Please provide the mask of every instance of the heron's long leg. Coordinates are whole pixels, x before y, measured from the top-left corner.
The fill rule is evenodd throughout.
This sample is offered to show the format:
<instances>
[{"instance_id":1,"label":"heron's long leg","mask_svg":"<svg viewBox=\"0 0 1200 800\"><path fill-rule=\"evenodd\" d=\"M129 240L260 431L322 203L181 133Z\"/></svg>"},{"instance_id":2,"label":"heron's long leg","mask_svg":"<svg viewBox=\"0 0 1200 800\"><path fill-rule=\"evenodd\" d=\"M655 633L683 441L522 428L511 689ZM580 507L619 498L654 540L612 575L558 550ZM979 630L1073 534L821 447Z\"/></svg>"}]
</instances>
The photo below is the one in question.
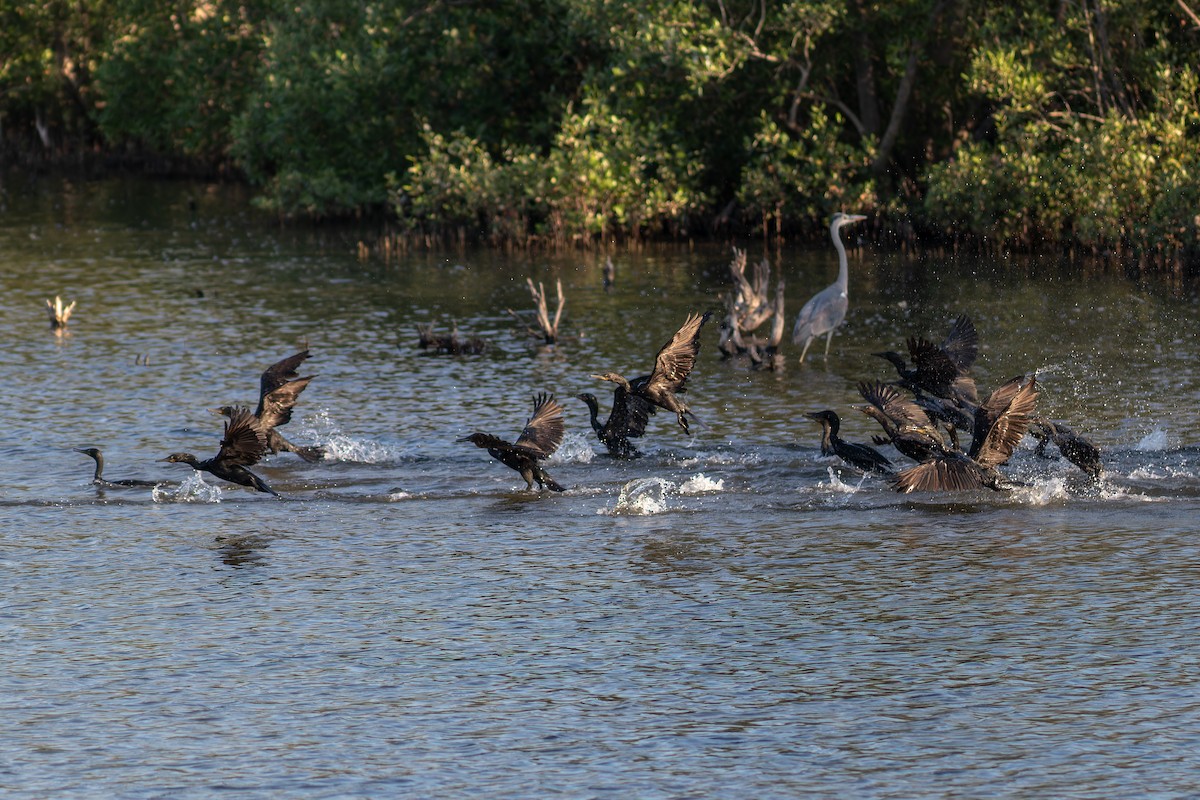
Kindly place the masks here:
<instances>
[{"instance_id":1,"label":"heron's long leg","mask_svg":"<svg viewBox=\"0 0 1200 800\"><path fill-rule=\"evenodd\" d=\"M827 338L825 352L825 357L827 358L834 329L830 329L827 335Z\"/></svg>"},{"instance_id":2,"label":"heron's long leg","mask_svg":"<svg viewBox=\"0 0 1200 800\"><path fill-rule=\"evenodd\" d=\"M810 337L806 341L799 360L801 364L803 363L807 352L812 342L814 337Z\"/></svg>"}]
</instances>

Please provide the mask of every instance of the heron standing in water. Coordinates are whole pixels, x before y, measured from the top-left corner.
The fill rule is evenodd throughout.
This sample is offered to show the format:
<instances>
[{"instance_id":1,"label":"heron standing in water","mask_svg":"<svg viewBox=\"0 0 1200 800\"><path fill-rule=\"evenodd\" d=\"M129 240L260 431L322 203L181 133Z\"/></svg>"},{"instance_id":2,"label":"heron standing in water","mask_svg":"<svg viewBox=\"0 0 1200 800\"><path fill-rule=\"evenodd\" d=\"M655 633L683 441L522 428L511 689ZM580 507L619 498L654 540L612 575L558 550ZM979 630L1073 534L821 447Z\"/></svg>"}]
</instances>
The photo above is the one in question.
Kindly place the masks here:
<instances>
[{"instance_id":1,"label":"heron standing in water","mask_svg":"<svg viewBox=\"0 0 1200 800\"><path fill-rule=\"evenodd\" d=\"M827 358L833 332L843 323L848 307L848 264L846 252L839 233L841 227L866 219L863 215L838 213L832 217L830 232L839 260L839 272L837 280L831 285L815 295L803 306L797 317L793 330L792 339L794 344L804 343L800 359L802 363L813 340L822 335L826 336L825 354Z\"/></svg>"}]
</instances>

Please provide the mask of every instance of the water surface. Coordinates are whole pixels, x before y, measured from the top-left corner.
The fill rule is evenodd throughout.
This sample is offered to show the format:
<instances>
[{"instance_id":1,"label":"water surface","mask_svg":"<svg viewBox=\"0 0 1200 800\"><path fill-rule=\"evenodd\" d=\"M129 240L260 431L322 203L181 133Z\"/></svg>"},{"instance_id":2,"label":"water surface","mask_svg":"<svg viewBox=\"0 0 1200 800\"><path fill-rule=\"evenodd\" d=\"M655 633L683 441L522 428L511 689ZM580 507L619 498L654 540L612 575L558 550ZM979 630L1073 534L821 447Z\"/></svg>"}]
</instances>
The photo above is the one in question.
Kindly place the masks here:
<instances>
[{"instance_id":1,"label":"water surface","mask_svg":"<svg viewBox=\"0 0 1200 800\"><path fill-rule=\"evenodd\" d=\"M1033 797L1192 796L1196 782L1199 549L1194 533L1200 487L1196 298L1192 288L1132 277L1119 262L1087 269L1039 261L989 263L964 257L912 259L861 248L851 260L851 312L829 355L775 374L720 360L709 330L687 396L702 424L687 438L666 414L654 418L639 461L613 462L591 436L579 391L605 392L588 374L609 369L640 375L688 312L720 306L729 255L722 246L616 252L617 287L604 292L599 254L415 253L393 262L357 258L353 231L283 231L246 211L241 197L220 186L45 181L12 183L0 226L0 460L0 624L6 667L0 678L0 786L7 797L644 797ZM817 429L802 412L830 407L843 415L846 438L865 442L875 431L856 410L858 380L890 377L876 351L902 348L907 335L942 336L957 313L970 312L983 340L975 375L983 388L1037 370L1043 412L1093 437L1105 450L1106 478L1094 487L1070 464L1020 449L1007 470L1025 486L1006 494L902 495L819 454ZM285 434L329 451L317 465L276 454L257 469L284 497L278 501L157 460L176 450L215 453L222 424L207 408L254 400L261 369L307 345L314 378ZM514 439L538 390L556 392L567 408L567 441L547 467L568 492L538 496L484 452L453 440L476 428ZM531 308L524 277L565 286L566 332L557 348L539 347L507 312ZM790 315L837 271L832 247L767 253L786 279ZM483 356L435 357L417 349L415 323L432 321L490 341ZM156 490L97 490L89 484L91 462L71 448L103 447L109 476L183 481ZM51 333L41 304L56 293L79 302L67 337Z\"/></svg>"}]
</instances>

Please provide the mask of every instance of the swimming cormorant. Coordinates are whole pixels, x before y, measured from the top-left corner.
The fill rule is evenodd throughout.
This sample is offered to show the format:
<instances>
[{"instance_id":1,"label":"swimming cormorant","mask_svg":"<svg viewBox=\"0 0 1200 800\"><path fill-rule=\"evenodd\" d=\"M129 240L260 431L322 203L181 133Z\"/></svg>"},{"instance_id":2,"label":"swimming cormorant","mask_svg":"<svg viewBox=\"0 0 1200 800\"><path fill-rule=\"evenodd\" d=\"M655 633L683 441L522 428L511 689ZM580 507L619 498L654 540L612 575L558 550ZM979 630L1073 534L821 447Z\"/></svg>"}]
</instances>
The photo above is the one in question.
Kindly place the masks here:
<instances>
[{"instance_id":1,"label":"swimming cormorant","mask_svg":"<svg viewBox=\"0 0 1200 800\"><path fill-rule=\"evenodd\" d=\"M565 489L548 475L538 462L552 455L560 445L564 437L563 408L551 395L543 392L534 398L534 410L525 427L515 442L511 443L490 434L476 432L455 441L474 443L477 447L486 449L492 457L520 473L531 491L535 480L540 486L560 493Z\"/></svg>"},{"instance_id":2,"label":"swimming cormorant","mask_svg":"<svg viewBox=\"0 0 1200 800\"><path fill-rule=\"evenodd\" d=\"M822 425L821 453L826 456L836 455L849 464L865 472L873 472L883 474L895 474L890 460L869 445L847 442L839 437L840 419L832 409L823 411L806 413L806 416Z\"/></svg>"},{"instance_id":3,"label":"swimming cormorant","mask_svg":"<svg viewBox=\"0 0 1200 800\"><path fill-rule=\"evenodd\" d=\"M259 427L257 419L245 407L234 407L225 423L224 433L217 456L200 461L191 453L175 453L159 461L174 463L185 463L198 471L206 471L223 480L253 488L258 491L278 496L276 492L248 468L259 461L267 451L266 436Z\"/></svg>"},{"instance_id":4,"label":"swimming cormorant","mask_svg":"<svg viewBox=\"0 0 1200 800\"><path fill-rule=\"evenodd\" d=\"M292 452L309 462L319 461L324 455L324 448L295 445L282 436L276 429L290 421L293 408L300 394L315 376L298 377L297 367L311 355L307 349L271 365L262 374L260 380L260 396L254 415L265 435L268 453ZM234 407L224 406L212 410L216 413L229 417Z\"/></svg>"},{"instance_id":5,"label":"swimming cormorant","mask_svg":"<svg viewBox=\"0 0 1200 800\"><path fill-rule=\"evenodd\" d=\"M618 458L635 458L641 455L630 439L643 436L653 409L643 397L629 394L625 388L619 385L613 391L612 409L607 420L602 424L599 420L599 410L597 398L591 393L581 393L575 396L588 406L591 425L598 438L606 447L611 455Z\"/></svg>"},{"instance_id":6,"label":"swimming cormorant","mask_svg":"<svg viewBox=\"0 0 1200 800\"><path fill-rule=\"evenodd\" d=\"M88 448L76 448L75 450L92 458L95 462L95 469L92 483L97 486L105 488L142 487L152 487L158 485L160 482L137 479L123 479L111 480L103 478L104 459L101 451L93 446Z\"/></svg>"},{"instance_id":7,"label":"swimming cormorant","mask_svg":"<svg viewBox=\"0 0 1200 800\"><path fill-rule=\"evenodd\" d=\"M679 424L687 434L691 432L685 414L690 413L689 408L675 395L684 393L686 380L694 366L700 346L700 330L713 312L707 311L701 315L691 314L668 343L659 350L652 373L630 381L619 374L612 372L595 374L590 377L615 383L631 395L643 398L653 407L658 407L675 413Z\"/></svg>"},{"instance_id":8,"label":"swimming cormorant","mask_svg":"<svg viewBox=\"0 0 1200 800\"><path fill-rule=\"evenodd\" d=\"M1032 423L1030 432L1038 441L1034 453L1041 457L1047 457L1046 448L1049 443L1053 442L1062 456L1088 474L1092 480L1098 480L1103 470L1099 448L1085 438L1079 435L1062 423L1039 418Z\"/></svg>"},{"instance_id":9,"label":"swimming cormorant","mask_svg":"<svg viewBox=\"0 0 1200 800\"><path fill-rule=\"evenodd\" d=\"M996 468L1006 462L1030 426L1038 392L1035 378L1025 382L1022 375L1011 379L992 393L976 411L972 443L968 453L947 450L922 463L899 474L892 488L905 493L915 491L959 491L986 488L1001 490L1007 488L1003 477Z\"/></svg>"},{"instance_id":10,"label":"swimming cormorant","mask_svg":"<svg viewBox=\"0 0 1200 800\"><path fill-rule=\"evenodd\" d=\"M829 231L839 258L839 271L837 281L812 297L800 310L793 328L792 339L794 344L805 343L799 360L802 364L809 347L814 339L822 335L827 335L825 354L827 358L833 332L843 323L848 307L848 263L845 249L841 241L839 231L842 226L866 219L863 215L838 213L833 215Z\"/></svg>"}]
</instances>

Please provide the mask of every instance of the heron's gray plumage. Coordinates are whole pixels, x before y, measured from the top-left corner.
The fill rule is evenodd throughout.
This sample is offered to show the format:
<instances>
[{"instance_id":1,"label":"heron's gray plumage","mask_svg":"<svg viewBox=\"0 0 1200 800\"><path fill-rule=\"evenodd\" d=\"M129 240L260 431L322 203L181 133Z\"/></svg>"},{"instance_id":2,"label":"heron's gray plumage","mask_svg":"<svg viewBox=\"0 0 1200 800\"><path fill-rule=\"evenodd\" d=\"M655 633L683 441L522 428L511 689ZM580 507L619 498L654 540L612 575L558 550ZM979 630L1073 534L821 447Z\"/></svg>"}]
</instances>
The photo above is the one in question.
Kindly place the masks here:
<instances>
[{"instance_id":1,"label":"heron's gray plumage","mask_svg":"<svg viewBox=\"0 0 1200 800\"><path fill-rule=\"evenodd\" d=\"M839 212L833 216L830 226L830 232L839 260L839 271L837 281L810 299L799 312L793 330L792 338L794 344L804 343L799 361L803 362L809 347L814 339L822 335L826 336L825 356L827 356L833 332L842 324L848 309L848 264L846 252L839 233L842 226L866 219L863 215L846 214Z\"/></svg>"}]
</instances>

